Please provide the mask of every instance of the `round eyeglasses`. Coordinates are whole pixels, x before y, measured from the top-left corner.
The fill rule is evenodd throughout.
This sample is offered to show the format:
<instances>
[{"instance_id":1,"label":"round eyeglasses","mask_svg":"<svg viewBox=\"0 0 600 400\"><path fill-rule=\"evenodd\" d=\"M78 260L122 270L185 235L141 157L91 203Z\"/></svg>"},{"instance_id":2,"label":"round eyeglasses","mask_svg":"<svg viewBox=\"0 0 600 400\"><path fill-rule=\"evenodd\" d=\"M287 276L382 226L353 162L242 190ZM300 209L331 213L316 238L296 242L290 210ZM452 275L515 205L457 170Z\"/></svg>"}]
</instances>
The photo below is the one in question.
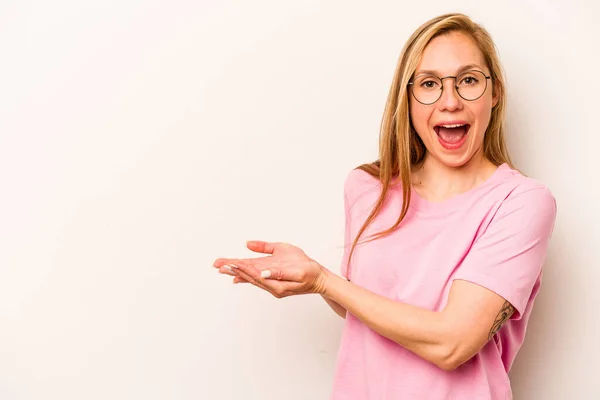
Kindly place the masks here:
<instances>
[{"instance_id":1,"label":"round eyeglasses","mask_svg":"<svg viewBox=\"0 0 600 400\"><path fill-rule=\"evenodd\" d=\"M441 98L443 90L443 79L452 78L456 81L454 86L459 96L465 100L472 101L479 99L485 92L487 88L487 81L492 78L479 70L470 70L455 76L448 76L441 78L434 75L427 74L418 76L408 83L411 92L415 99L420 103L426 105L430 105L436 102Z\"/></svg>"}]
</instances>

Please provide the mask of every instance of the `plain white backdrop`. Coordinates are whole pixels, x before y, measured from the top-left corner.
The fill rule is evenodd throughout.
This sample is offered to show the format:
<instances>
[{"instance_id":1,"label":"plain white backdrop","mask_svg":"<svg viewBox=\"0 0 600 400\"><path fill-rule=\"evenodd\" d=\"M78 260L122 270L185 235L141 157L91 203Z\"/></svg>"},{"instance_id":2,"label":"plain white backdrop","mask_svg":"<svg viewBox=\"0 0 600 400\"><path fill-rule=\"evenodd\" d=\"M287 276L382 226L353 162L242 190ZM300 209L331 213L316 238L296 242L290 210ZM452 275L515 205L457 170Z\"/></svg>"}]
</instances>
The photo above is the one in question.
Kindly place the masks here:
<instances>
[{"instance_id":1,"label":"plain white backdrop","mask_svg":"<svg viewBox=\"0 0 600 400\"><path fill-rule=\"evenodd\" d=\"M509 91L508 142L517 168L549 185L558 201L558 215L542 289L534 310L526 343L511 374L516 400L600 399L600 356L598 310L600 302L598 118L600 108L598 3L584 0L480 2L324 1L42 0L4 1L0 5L0 400L208 399L285 400L328 399L342 322L317 295L278 300L252 286L234 285L211 267L215 258L251 256L243 244L249 239L285 241L299 246L318 261L339 273L343 232L343 179L354 166L377 159L378 128L398 55L406 39L422 22L445 12L464 12L491 31L506 71Z\"/></svg>"}]
</instances>

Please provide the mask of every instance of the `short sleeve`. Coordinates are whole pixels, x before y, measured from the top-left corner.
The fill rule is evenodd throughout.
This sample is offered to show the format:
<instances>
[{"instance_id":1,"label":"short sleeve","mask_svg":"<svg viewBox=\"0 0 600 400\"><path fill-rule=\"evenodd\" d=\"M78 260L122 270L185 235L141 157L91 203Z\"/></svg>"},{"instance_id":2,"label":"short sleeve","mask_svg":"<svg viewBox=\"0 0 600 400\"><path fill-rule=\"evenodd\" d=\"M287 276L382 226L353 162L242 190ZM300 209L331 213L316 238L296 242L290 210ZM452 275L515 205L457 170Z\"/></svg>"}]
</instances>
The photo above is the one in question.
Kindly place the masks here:
<instances>
[{"instance_id":1,"label":"short sleeve","mask_svg":"<svg viewBox=\"0 0 600 400\"><path fill-rule=\"evenodd\" d=\"M534 286L540 277L548 246L554 227L556 215L556 202L551 192L546 187L536 187L517 194L511 194L499 207L487 228L475 241L453 278L469 281L493 291L512 304L516 311L512 319L520 319L531 297Z\"/></svg>"}]
</instances>

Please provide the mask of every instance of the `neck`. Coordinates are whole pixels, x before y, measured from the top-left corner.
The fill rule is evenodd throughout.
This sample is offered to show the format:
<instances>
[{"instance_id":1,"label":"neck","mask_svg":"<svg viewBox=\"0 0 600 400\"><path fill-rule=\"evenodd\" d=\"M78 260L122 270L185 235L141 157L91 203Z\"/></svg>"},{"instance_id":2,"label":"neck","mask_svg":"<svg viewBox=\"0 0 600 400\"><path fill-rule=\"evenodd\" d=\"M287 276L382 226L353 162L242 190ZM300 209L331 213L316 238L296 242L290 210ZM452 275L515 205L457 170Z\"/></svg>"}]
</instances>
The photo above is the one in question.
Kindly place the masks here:
<instances>
[{"instance_id":1,"label":"neck","mask_svg":"<svg viewBox=\"0 0 600 400\"><path fill-rule=\"evenodd\" d=\"M411 178L414 189L422 196L433 201L442 201L450 197L463 193L472 189L484 182L494 173L497 167L484 157L476 155L467 163L459 167L452 167L442 164L428 153L420 164L414 166Z\"/></svg>"}]
</instances>

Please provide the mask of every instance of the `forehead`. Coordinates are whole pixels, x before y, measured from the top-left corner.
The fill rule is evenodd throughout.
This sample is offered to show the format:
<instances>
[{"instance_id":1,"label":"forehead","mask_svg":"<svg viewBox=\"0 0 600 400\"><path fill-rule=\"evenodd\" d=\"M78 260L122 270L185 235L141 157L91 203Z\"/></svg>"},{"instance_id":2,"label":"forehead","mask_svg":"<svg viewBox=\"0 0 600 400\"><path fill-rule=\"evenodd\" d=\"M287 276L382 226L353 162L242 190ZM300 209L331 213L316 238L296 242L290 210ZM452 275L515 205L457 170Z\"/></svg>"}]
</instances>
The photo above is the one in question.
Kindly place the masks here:
<instances>
[{"instance_id":1,"label":"forehead","mask_svg":"<svg viewBox=\"0 0 600 400\"><path fill-rule=\"evenodd\" d=\"M425 49L416 70L417 75L422 70L435 71L441 75L450 75L455 73L465 65L474 64L480 67L484 72L487 70L484 56L475 43L470 37L460 32L452 32L437 37L430 42Z\"/></svg>"}]
</instances>

